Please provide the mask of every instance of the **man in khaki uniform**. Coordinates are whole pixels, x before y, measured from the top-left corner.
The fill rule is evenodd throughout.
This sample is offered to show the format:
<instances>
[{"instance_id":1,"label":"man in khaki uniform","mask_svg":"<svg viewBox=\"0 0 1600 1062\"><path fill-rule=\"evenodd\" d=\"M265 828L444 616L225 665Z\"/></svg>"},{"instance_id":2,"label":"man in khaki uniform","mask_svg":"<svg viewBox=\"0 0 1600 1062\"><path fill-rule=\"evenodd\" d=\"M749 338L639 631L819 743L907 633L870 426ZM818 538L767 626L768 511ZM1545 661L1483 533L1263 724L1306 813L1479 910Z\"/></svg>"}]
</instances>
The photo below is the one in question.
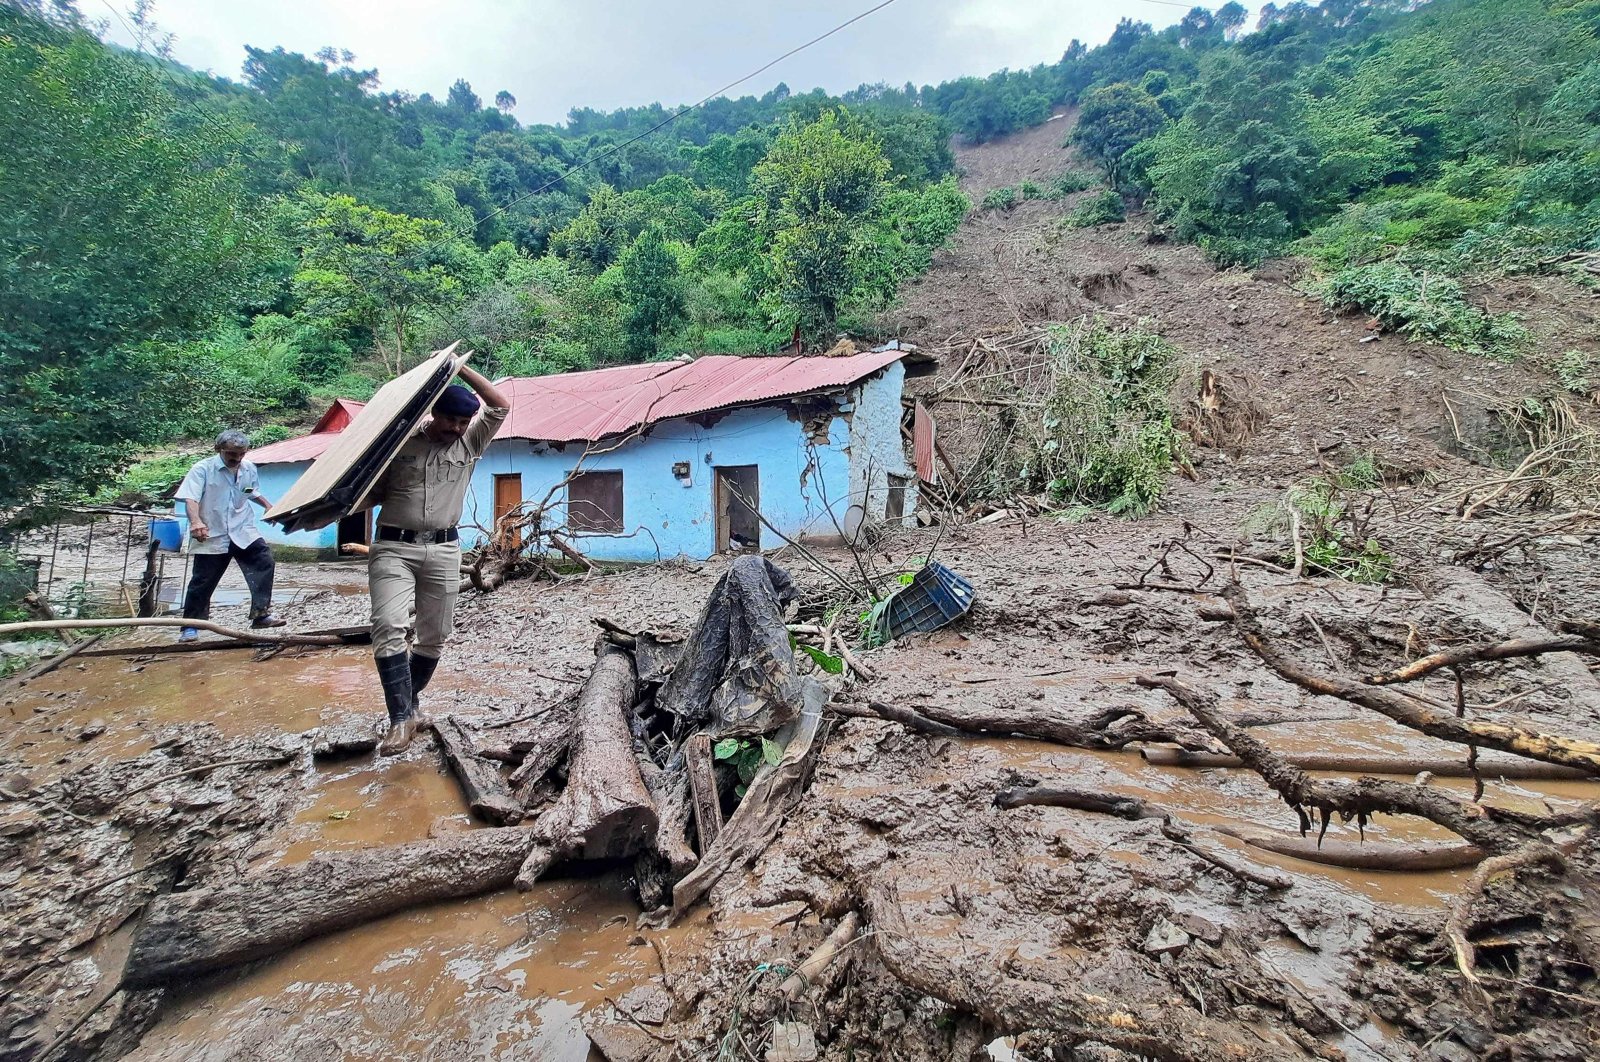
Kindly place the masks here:
<instances>
[{"instance_id":1,"label":"man in khaki uniform","mask_svg":"<svg viewBox=\"0 0 1600 1062\"><path fill-rule=\"evenodd\" d=\"M458 374L472 389L451 385L434 404L431 416L402 446L377 486L374 499L380 504L375 538L368 558L374 653L391 726L379 749L380 754L392 755L406 749L423 720L417 709L419 695L432 678L445 643L453 629L453 614L462 573L458 525L472 471L508 414L509 398L481 374L464 365ZM408 654L406 632L413 603L415 607L415 641Z\"/></svg>"}]
</instances>

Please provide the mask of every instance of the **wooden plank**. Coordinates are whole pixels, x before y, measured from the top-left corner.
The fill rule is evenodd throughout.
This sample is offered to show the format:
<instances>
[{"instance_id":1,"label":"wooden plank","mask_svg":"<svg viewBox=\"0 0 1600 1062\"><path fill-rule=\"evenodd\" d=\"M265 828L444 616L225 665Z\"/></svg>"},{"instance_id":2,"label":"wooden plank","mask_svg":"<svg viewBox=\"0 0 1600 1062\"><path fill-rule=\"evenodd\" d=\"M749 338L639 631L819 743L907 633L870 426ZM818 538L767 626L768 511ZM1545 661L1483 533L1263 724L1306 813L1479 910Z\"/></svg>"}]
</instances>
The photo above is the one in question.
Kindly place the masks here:
<instances>
[{"instance_id":1,"label":"wooden plank","mask_svg":"<svg viewBox=\"0 0 1600 1062\"><path fill-rule=\"evenodd\" d=\"M707 852L725 825L715 779L713 755L710 737L704 733L694 734L685 744L684 752L699 849L702 854Z\"/></svg>"},{"instance_id":2,"label":"wooden plank","mask_svg":"<svg viewBox=\"0 0 1600 1062\"><path fill-rule=\"evenodd\" d=\"M285 492L264 518L292 530L311 530L368 507L372 489L400 447L427 414L434 398L441 394L469 355L455 355L455 343L383 386L304 474ZM351 489L356 489L347 505L330 504L330 496L339 488ZM351 475L359 469L368 481L352 485Z\"/></svg>"},{"instance_id":3,"label":"wooden plank","mask_svg":"<svg viewBox=\"0 0 1600 1062\"><path fill-rule=\"evenodd\" d=\"M447 762L459 781L472 813L494 825L513 824L520 820L522 812L497 764L476 756L473 739L454 715L446 715L435 722L434 731Z\"/></svg>"}]
</instances>

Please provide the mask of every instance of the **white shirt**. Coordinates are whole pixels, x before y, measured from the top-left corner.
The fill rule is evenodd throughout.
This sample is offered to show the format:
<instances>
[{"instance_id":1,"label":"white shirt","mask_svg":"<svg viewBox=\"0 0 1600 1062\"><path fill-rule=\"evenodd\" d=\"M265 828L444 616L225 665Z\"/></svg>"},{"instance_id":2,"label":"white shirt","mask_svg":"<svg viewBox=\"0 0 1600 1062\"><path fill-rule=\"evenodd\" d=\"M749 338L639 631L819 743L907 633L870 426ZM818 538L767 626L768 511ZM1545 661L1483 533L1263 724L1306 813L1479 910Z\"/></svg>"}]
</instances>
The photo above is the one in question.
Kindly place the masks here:
<instances>
[{"instance_id":1,"label":"white shirt","mask_svg":"<svg viewBox=\"0 0 1600 1062\"><path fill-rule=\"evenodd\" d=\"M262 538L255 521L254 504L249 499L259 493L259 479L256 466L248 460L242 460L236 473L228 469L219 454L196 463L185 476L176 494L179 514L184 512L183 501L192 500L198 502L201 519L210 533L205 542L190 538L190 552L194 554L219 554L228 552L230 542L243 550Z\"/></svg>"}]
</instances>

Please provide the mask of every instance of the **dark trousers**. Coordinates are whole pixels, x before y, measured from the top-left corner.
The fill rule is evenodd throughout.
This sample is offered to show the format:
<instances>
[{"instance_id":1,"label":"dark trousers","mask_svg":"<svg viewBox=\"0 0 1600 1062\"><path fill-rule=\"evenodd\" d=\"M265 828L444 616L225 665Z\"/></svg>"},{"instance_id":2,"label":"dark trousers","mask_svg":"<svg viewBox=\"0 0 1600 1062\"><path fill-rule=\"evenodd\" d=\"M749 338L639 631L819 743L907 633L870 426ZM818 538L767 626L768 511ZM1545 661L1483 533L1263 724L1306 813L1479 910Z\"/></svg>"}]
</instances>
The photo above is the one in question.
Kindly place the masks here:
<instances>
[{"instance_id":1,"label":"dark trousers","mask_svg":"<svg viewBox=\"0 0 1600 1062\"><path fill-rule=\"evenodd\" d=\"M182 616L187 619L209 619L211 598L231 559L237 561L250 591L251 599L250 616L252 620L270 614L275 565L272 553L264 539L259 539L250 546L242 549L230 541L227 554L191 554L191 575L186 592Z\"/></svg>"}]
</instances>

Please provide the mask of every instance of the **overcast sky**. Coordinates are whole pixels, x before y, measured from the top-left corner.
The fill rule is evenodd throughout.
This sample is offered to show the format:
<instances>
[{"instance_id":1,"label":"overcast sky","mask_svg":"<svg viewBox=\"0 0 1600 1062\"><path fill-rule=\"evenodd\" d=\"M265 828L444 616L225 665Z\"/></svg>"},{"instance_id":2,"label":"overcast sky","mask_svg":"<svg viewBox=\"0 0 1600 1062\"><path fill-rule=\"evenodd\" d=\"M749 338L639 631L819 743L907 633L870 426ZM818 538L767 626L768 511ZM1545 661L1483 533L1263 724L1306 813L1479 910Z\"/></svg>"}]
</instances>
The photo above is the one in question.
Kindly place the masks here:
<instances>
[{"instance_id":1,"label":"overcast sky","mask_svg":"<svg viewBox=\"0 0 1600 1062\"><path fill-rule=\"evenodd\" d=\"M355 53L357 67L378 69L383 88L442 97L455 78L465 77L487 104L503 88L517 98L516 114L524 123L560 122L575 105L607 110L630 105L691 103L874 5L878 0L748 0L740 4L720 0L453 0L156 0L153 18L175 37L173 58L194 67L238 80L246 45L310 53L329 45ZM935 84L942 80L1056 61L1074 36L1091 45L1103 42L1124 14L1162 27L1179 20L1185 8L1151 0L1105 0L1069 4L1058 0L899 0L729 93L761 95L782 80L798 93L819 86L836 93L866 82ZM109 40L131 44L127 29L110 15L107 2L124 11L131 0L78 0L85 17L109 19Z\"/></svg>"}]
</instances>

